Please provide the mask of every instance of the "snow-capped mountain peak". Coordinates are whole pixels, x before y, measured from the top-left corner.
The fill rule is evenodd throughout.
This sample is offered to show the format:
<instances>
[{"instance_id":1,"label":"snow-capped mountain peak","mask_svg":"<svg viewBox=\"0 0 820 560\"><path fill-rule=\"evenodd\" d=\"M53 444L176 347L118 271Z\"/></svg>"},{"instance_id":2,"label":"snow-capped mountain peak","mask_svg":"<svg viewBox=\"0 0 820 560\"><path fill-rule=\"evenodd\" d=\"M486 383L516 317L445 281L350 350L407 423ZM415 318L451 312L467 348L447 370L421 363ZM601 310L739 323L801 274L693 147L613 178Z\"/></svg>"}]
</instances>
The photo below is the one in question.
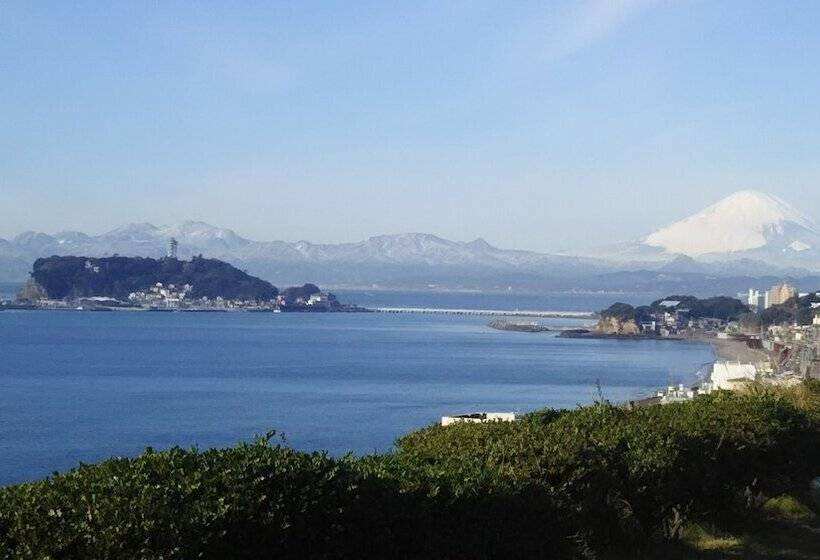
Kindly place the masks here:
<instances>
[{"instance_id":1,"label":"snow-capped mountain peak","mask_svg":"<svg viewBox=\"0 0 820 560\"><path fill-rule=\"evenodd\" d=\"M820 234L816 225L802 213L778 198L758 191L746 190L735 193L700 212L653 233L642 240L643 245L662 249L668 253L685 255L696 258L711 254L736 253L755 250L769 246L799 252L820 246Z\"/></svg>"},{"instance_id":2,"label":"snow-capped mountain peak","mask_svg":"<svg viewBox=\"0 0 820 560\"><path fill-rule=\"evenodd\" d=\"M102 237L113 240L124 241L141 241L150 240L156 237L159 231L157 227L149 223L146 222L142 223L130 223L105 233Z\"/></svg>"},{"instance_id":3,"label":"snow-capped mountain peak","mask_svg":"<svg viewBox=\"0 0 820 560\"><path fill-rule=\"evenodd\" d=\"M158 229L158 233L161 237L166 238L174 237L180 241L187 240L194 242L212 242L216 241L232 245L243 245L249 242L238 235L231 229L217 227L201 221L196 221L188 220L173 226L164 226Z\"/></svg>"}]
</instances>

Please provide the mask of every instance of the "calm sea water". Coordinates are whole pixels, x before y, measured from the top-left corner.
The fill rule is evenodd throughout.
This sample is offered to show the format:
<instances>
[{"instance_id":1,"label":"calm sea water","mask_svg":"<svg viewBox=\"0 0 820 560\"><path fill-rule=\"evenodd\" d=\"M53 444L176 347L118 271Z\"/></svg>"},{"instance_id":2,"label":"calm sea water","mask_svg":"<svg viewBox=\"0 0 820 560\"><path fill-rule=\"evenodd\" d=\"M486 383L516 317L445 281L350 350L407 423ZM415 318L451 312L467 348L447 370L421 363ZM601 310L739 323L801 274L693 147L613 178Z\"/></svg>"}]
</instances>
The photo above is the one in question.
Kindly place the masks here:
<instances>
[{"instance_id":1,"label":"calm sea water","mask_svg":"<svg viewBox=\"0 0 820 560\"><path fill-rule=\"evenodd\" d=\"M633 293L558 293L542 294L450 292L422 291L412 292L334 290L341 300L353 302L365 307L405 307L508 310L597 311L604 309L617 301L632 304L647 304L661 297L661 294Z\"/></svg>"},{"instance_id":2,"label":"calm sea water","mask_svg":"<svg viewBox=\"0 0 820 560\"><path fill-rule=\"evenodd\" d=\"M17 292L21 286L21 283L16 283L0 282L0 300L13 300Z\"/></svg>"},{"instance_id":3,"label":"calm sea water","mask_svg":"<svg viewBox=\"0 0 820 560\"><path fill-rule=\"evenodd\" d=\"M462 317L362 314L265 314L115 313L0 311L0 485L30 479L113 455L137 454L147 446L224 446L273 429L284 432L289 444L300 449L363 453L389 449L395 437L438 420L441 415L482 410L527 411L543 407L571 407L594 400L598 380L607 399L621 400L642 395L670 382L689 382L701 366L713 359L709 346L656 341L567 340L545 333L498 332L487 327L488 317ZM486 301L473 302L472 308L486 307ZM453 300L446 307L465 306ZM404 305L395 299L384 305Z\"/></svg>"}]
</instances>

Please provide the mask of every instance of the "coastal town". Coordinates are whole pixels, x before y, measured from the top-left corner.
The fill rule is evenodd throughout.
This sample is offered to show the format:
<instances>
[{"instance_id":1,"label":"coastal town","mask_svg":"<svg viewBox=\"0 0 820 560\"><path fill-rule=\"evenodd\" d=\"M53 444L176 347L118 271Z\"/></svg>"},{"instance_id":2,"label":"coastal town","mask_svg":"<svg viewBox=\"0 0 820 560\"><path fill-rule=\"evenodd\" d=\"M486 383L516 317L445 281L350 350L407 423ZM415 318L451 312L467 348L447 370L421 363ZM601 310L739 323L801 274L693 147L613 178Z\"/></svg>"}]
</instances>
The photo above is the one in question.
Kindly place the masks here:
<instances>
[{"instance_id":1,"label":"coastal town","mask_svg":"<svg viewBox=\"0 0 820 560\"><path fill-rule=\"evenodd\" d=\"M702 300L689 296L672 296L638 308L619 302L600 312L597 323L591 328L558 328L546 326L536 321L518 321L511 318L495 319L487 325L496 330L535 333L557 331L561 337L573 339L658 340L709 343L714 349L715 361L702 371L694 383L669 385L648 396L628 403L639 406L683 402L720 390L728 391L739 390L753 382L777 386L795 386L806 380L820 379L820 292L801 292L789 282L781 282L766 290L752 288L734 298L715 297ZM513 421L515 416L508 413L475 413L443 418L442 425L463 422Z\"/></svg>"},{"instance_id":2,"label":"coastal town","mask_svg":"<svg viewBox=\"0 0 820 560\"><path fill-rule=\"evenodd\" d=\"M738 390L752 382L793 387L808 379L820 379L820 292L799 292L795 286L785 282L764 291L752 288L734 300L719 297L701 301L694 298L671 298L659 301L645 308L632 308L617 304L603 313L593 335L707 342L714 347L716 360L702 378L692 385L671 385L658 391L653 397L641 400L638 404L665 404L684 401L718 390ZM729 304L730 300L742 303L747 310L740 313ZM710 308L716 312L707 313Z\"/></svg>"}]
</instances>

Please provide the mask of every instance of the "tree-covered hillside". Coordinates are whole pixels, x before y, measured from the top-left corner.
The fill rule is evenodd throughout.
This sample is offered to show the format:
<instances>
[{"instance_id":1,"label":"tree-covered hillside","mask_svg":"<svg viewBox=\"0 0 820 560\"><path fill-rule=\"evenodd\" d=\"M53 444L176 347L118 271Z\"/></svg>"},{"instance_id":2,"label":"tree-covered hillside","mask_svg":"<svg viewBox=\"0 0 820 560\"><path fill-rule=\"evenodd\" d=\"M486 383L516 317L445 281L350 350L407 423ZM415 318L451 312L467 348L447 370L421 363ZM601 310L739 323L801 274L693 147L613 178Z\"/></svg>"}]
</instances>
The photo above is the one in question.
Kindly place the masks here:
<instances>
[{"instance_id":1,"label":"tree-covered hillside","mask_svg":"<svg viewBox=\"0 0 820 560\"><path fill-rule=\"evenodd\" d=\"M760 323L764 326L783 324L793 324L808 325L812 324L813 320L819 309L812 306L820 304L820 293L815 292L801 297L794 297L782 304L773 306L760 313Z\"/></svg>"},{"instance_id":2,"label":"tree-covered hillside","mask_svg":"<svg viewBox=\"0 0 820 560\"><path fill-rule=\"evenodd\" d=\"M748 307L737 299L722 296L702 299L691 296L669 296L669 297L657 300L648 305L635 307L624 303L616 303L601 312L601 316L607 318L615 318L621 321L628 321L632 320L639 322L650 319L657 313L661 311L685 311L688 316L694 319L711 318L727 321L737 320L749 311ZM671 302L678 302L674 305L670 305Z\"/></svg>"},{"instance_id":3,"label":"tree-covered hillside","mask_svg":"<svg viewBox=\"0 0 820 560\"><path fill-rule=\"evenodd\" d=\"M157 283L194 286L191 295L195 298L220 296L227 299L270 300L277 296L279 290L268 282L252 276L222 261L197 257L187 261L170 258L158 259L135 257L120 257L90 258L74 256L40 258L34 263L32 277L46 292L49 298L105 296L123 299L133 292L145 290Z\"/></svg>"}]
</instances>

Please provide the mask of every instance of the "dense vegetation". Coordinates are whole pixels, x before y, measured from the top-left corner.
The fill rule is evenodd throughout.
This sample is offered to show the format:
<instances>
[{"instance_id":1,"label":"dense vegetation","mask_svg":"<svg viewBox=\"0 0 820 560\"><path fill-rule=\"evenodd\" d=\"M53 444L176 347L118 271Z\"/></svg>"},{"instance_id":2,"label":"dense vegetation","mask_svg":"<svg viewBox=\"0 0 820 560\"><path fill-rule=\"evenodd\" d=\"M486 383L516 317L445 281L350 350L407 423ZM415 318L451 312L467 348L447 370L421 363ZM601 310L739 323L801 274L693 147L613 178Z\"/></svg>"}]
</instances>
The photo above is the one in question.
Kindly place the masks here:
<instances>
[{"instance_id":1,"label":"dense vegetation","mask_svg":"<svg viewBox=\"0 0 820 560\"><path fill-rule=\"evenodd\" d=\"M157 259L134 257L91 258L68 256L40 258L34 263L32 277L46 292L50 298L103 296L125 299L130 293L147 289L159 282L178 286L193 285L192 298L221 296L228 299L271 300L278 294L277 288L267 282L252 276L222 261L197 257L188 262L171 258Z\"/></svg>"},{"instance_id":2,"label":"dense vegetation","mask_svg":"<svg viewBox=\"0 0 820 560\"><path fill-rule=\"evenodd\" d=\"M685 311L687 315L693 319L712 318L727 321L737 320L749 311L748 307L737 299L721 296L702 299L691 296L669 296L669 297L657 300L648 305L635 307L624 303L616 303L601 312L601 316L607 318L615 318L621 321L628 321L632 320L636 322L651 320L653 315L661 311ZM672 307L667 307L660 304L666 301L676 301L680 303Z\"/></svg>"},{"instance_id":3,"label":"dense vegetation","mask_svg":"<svg viewBox=\"0 0 820 560\"><path fill-rule=\"evenodd\" d=\"M307 300L310 296L320 292L320 288L313 284L308 283L301 286L290 287L282 290L282 295L287 302L294 302L298 299Z\"/></svg>"},{"instance_id":4,"label":"dense vegetation","mask_svg":"<svg viewBox=\"0 0 820 560\"><path fill-rule=\"evenodd\" d=\"M230 449L149 451L134 459L114 459L38 482L0 489L0 548L8 558L551 558L591 557L596 551L641 548L651 541L678 538L686 519L702 520L761 504L760 496L776 495L788 488L806 488L820 465L820 389L817 384L802 387L797 398L764 391L750 394L714 394L685 404L629 409L602 403L572 411L542 411L515 423L432 426L399 439L394 453L361 458L299 453L265 439Z\"/></svg>"}]
</instances>

